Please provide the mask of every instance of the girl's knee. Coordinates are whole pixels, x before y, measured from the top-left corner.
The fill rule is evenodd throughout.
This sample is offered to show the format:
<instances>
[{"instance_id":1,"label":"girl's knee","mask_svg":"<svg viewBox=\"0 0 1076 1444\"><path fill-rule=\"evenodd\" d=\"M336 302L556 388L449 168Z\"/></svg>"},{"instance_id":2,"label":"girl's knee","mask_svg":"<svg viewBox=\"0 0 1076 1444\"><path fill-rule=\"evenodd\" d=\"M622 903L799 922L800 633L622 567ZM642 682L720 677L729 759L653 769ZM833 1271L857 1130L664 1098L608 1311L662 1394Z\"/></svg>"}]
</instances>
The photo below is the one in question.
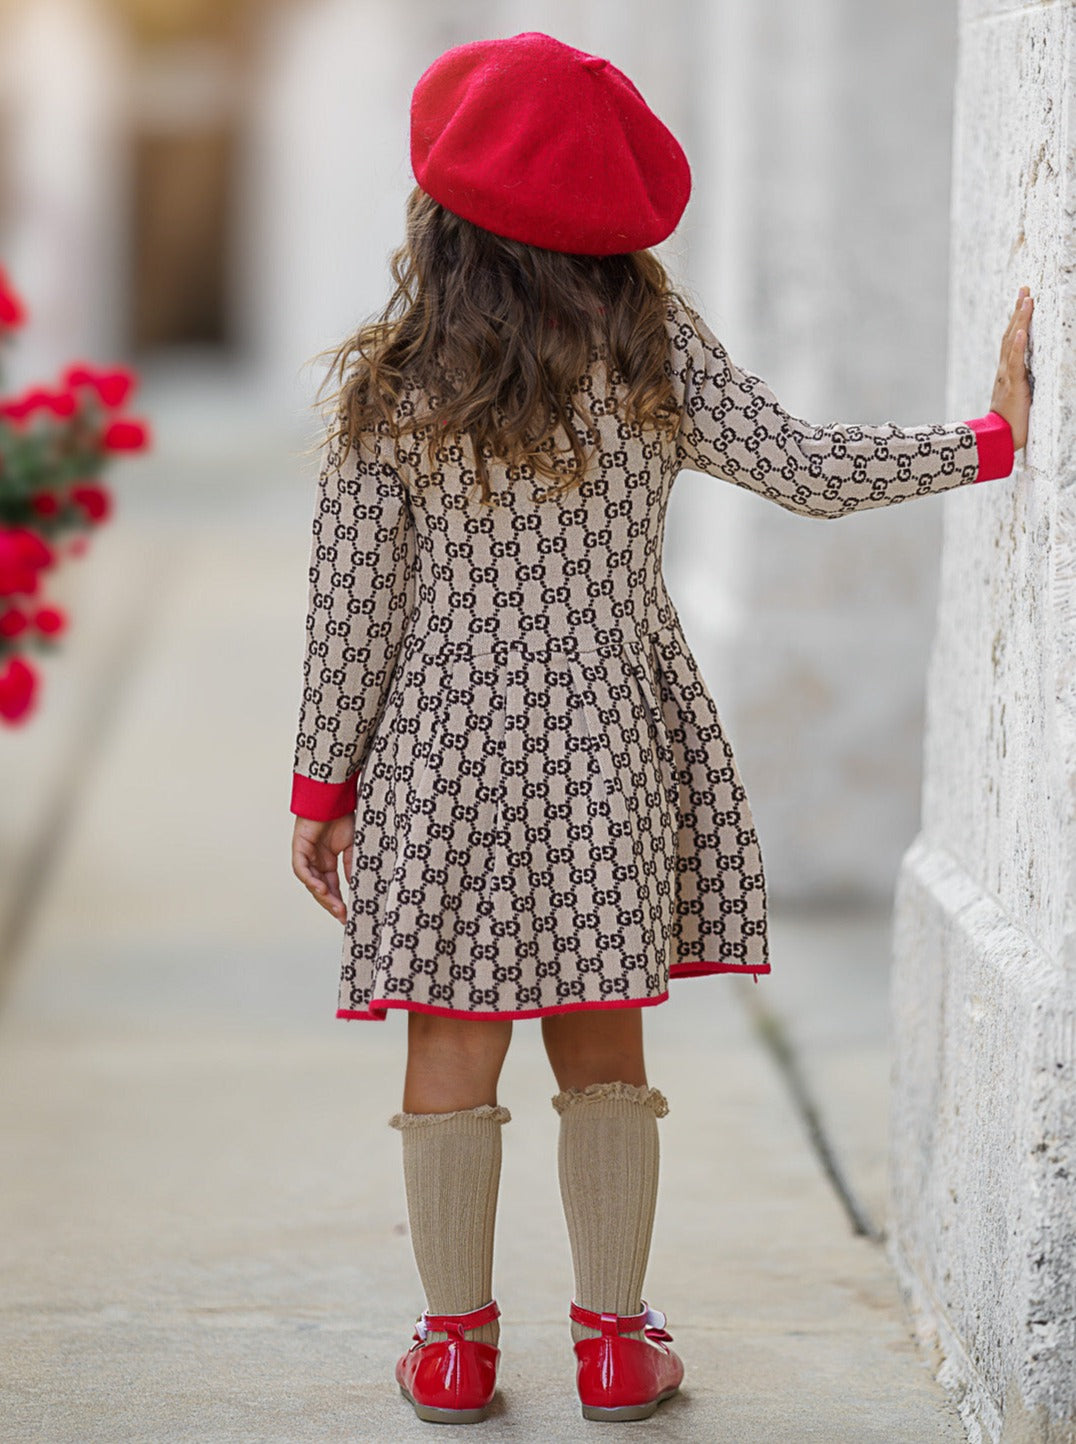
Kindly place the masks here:
<instances>
[{"instance_id":1,"label":"girl's knee","mask_svg":"<svg viewBox=\"0 0 1076 1444\"><path fill-rule=\"evenodd\" d=\"M441 1112L497 1103L497 1083L511 1037L511 1020L488 1020L464 1019L411 1012L409 1016L408 1045L403 1108L405 1112Z\"/></svg>"},{"instance_id":2,"label":"girl's knee","mask_svg":"<svg viewBox=\"0 0 1076 1444\"><path fill-rule=\"evenodd\" d=\"M642 1049L642 1008L605 1009L595 1008L562 1014L546 1015L542 1020L543 1035L548 1044L572 1047L577 1050Z\"/></svg>"},{"instance_id":3,"label":"girl's knee","mask_svg":"<svg viewBox=\"0 0 1076 1444\"><path fill-rule=\"evenodd\" d=\"M561 1087L585 1087L591 1084L620 1081L642 1086L646 1083L641 1012L638 1008L606 1011L586 1010L564 1015L550 1015L543 1019L543 1039L551 1067Z\"/></svg>"},{"instance_id":4,"label":"girl's knee","mask_svg":"<svg viewBox=\"0 0 1076 1444\"><path fill-rule=\"evenodd\" d=\"M409 1016L408 1037L409 1051L447 1055L478 1061L503 1061L511 1041L512 1027L511 1019L470 1019L412 1012Z\"/></svg>"}]
</instances>

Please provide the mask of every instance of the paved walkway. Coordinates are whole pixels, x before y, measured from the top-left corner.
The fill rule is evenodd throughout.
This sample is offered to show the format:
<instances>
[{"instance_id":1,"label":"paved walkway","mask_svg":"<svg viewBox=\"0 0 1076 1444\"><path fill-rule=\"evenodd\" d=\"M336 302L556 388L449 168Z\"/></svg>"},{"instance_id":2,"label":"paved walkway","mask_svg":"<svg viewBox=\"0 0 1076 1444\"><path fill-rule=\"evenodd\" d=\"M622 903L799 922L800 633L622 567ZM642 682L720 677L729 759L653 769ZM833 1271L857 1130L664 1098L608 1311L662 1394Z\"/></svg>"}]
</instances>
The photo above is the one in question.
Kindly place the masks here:
<instances>
[{"instance_id":1,"label":"paved walkway","mask_svg":"<svg viewBox=\"0 0 1076 1444\"><path fill-rule=\"evenodd\" d=\"M0 1023L0 1355L0 1435L7 1441L382 1442L430 1437L395 1390L391 1368L423 1303L407 1237L398 1137L386 1120L400 1105L405 1021L338 1022L334 1018L340 931L290 876L288 784L302 639L309 494L297 485L218 494L203 474L188 494L122 491L123 519L101 533L83 576L78 639L47 680L52 708L34 731L0 733L0 770L8 804L0 830L0 930L16 951ZM669 1003L647 1014L649 1076L671 1099L662 1127L662 1185L647 1294L665 1312L686 1365L685 1389L646 1426L608 1427L602 1437L773 1444L963 1440L958 1414L915 1348L881 1241L853 1230L850 1208L880 1227L885 1213L886 972L889 920L775 916L772 977L680 980ZM537 1024L518 1023L500 1094L515 1116L506 1128L495 1287L503 1309L502 1404L480 1437L544 1441L591 1437L576 1407L566 1309L572 1278L555 1174L556 1114ZM767 1042L774 1020L793 1052L846 1196L834 1185L790 1081Z\"/></svg>"}]
</instances>

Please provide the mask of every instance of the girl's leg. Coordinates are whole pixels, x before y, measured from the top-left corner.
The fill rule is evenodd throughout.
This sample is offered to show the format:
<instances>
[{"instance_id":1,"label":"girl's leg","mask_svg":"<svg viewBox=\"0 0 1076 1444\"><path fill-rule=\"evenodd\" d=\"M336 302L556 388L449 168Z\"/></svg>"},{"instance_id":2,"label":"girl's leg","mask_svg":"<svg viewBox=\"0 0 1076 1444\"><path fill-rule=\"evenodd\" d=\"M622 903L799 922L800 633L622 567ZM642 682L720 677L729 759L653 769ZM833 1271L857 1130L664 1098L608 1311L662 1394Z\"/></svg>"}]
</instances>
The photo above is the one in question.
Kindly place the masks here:
<instances>
[{"instance_id":1,"label":"girl's leg","mask_svg":"<svg viewBox=\"0 0 1076 1444\"><path fill-rule=\"evenodd\" d=\"M410 1012L408 1016L408 1053L402 1109L389 1122L401 1132L406 1196L414 1255L430 1314L455 1314L473 1311L491 1300L494 1227L501 1167L501 1126L511 1115L496 1103L497 1084L511 1038L511 1020L460 1019ZM500 1339L497 1320L468 1331L466 1338L496 1345ZM448 1337L444 1332L429 1332L431 1341Z\"/></svg>"},{"instance_id":2,"label":"girl's leg","mask_svg":"<svg viewBox=\"0 0 1076 1444\"><path fill-rule=\"evenodd\" d=\"M657 1118L667 1113L668 1103L659 1091L647 1085L643 1053L642 1008L577 1011L543 1018L543 1039L560 1091L552 1101L560 1117L558 1172L573 1261L576 1302L592 1311L632 1315L640 1311L657 1197L659 1154ZM573 1340L596 1336L597 1331L571 1321Z\"/></svg>"},{"instance_id":3,"label":"girl's leg","mask_svg":"<svg viewBox=\"0 0 1076 1444\"><path fill-rule=\"evenodd\" d=\"M562 1089L583 1089L592 1084L619 1081L646 1086L646 1076L643 1052L642 1007L607 1009L586 1009L542 1017L543 1042L558 1085Z\"/></svg>"},{"instance_id":4,"label":"girl's leg","mask_svg":"<svg viewBox=\"0 0 1076 1444\"><path fill-rule=\"evenodd\" d=\"M497 1086L512 1034L512 1020L447 1017L411 1011L408 1015L408 1051L402 1107L407 1112L443 1112L485 1104L496 1105Z\"/></svg>"}]
</instances>

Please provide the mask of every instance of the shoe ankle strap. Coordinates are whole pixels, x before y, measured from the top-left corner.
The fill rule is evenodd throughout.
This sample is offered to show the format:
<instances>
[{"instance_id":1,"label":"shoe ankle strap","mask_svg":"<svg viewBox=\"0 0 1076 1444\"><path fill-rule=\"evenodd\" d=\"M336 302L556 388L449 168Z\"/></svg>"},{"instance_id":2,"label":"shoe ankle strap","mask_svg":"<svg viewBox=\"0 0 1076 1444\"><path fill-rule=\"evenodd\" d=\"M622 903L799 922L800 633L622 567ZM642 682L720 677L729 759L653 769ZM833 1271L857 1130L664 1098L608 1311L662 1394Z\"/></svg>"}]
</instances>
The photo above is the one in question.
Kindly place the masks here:
<instances>
[{"instance_id":1,"label":"shoe ankle strap","mask_svg":"<svg viewBox=\"0 0 1076 1444\"><path fill-rule=\"evenodd\" d=\"M628 1316L621 1316L614 1313L602 1313L588 1310L572 1299L568 1315L572 1320L590 1328L598 1329L607 1337L653 1329L663 1333L667 1321L665 1314L648 1306L644 1299L641 1313Z\"/></svg>"},{"instance_id":2,"label":"shoe ankle strap","mask_svg":"<svg viewBox=\"0 0 1076 1444\"><path fill-rule=\"evenodd\" d=\"M469 1313L436 1315L424 1310L416 1324L416 1337L424 1341L429 1332L447 1332L450 1336L462 1339L465 1331L495 1321L501 1314L495 1299Z\"/></svg>"}]
</instances>

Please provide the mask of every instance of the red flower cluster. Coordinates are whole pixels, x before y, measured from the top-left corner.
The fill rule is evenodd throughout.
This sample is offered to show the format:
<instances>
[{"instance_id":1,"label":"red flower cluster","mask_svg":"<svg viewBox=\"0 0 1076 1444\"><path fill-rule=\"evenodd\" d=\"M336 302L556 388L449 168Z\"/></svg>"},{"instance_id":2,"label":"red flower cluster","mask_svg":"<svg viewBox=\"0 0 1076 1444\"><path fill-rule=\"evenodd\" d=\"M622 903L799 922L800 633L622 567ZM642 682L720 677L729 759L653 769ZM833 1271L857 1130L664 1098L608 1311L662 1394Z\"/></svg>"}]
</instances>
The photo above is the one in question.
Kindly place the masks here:
<instances>
[{"instance_id":1,"label":"red flower cluster","mask_svg":"<svg viewBox=\"0 0 1076 1444\"><path fill-rule=\"evenodd\" d=\"M66 613L42 600L41 576L66 556L84 554L88 538L81 534L62 544L66 532L86 532L112 515L112 496L96 475L111 454L144 450L151 442L146 421L116 414L138 384L135 374L124 368L100 369L79 361L64 369L59 386L32 386L16 397L0 398L0 723L22 722L31 713L39 683L38 672L23 654L24 649L47 650L68 628ZM26 309L0 266L0 346L26 321Z\"/></svg>"},{"instance_id":2,"label":"red flower cluster","mask_svg":"<svg viewBox=\"0 0 1076 1444\"><path fill-rule=\"evenodd\" d=\"M63 386L55 389L37 386L29 388L19 397L0 401L0 417L22 429L39 411L60 419L74 417L82 408L84 399L95 396L102 407L115 408L122 404L122 399L136 383L132 373L124 370L96 373L84 365L69 367L63 374ZM148 427L140 420L125 418L108 420L95 435L99 449L106 452L144 449L149 441Z\"/></svg>"}]
</instances>

